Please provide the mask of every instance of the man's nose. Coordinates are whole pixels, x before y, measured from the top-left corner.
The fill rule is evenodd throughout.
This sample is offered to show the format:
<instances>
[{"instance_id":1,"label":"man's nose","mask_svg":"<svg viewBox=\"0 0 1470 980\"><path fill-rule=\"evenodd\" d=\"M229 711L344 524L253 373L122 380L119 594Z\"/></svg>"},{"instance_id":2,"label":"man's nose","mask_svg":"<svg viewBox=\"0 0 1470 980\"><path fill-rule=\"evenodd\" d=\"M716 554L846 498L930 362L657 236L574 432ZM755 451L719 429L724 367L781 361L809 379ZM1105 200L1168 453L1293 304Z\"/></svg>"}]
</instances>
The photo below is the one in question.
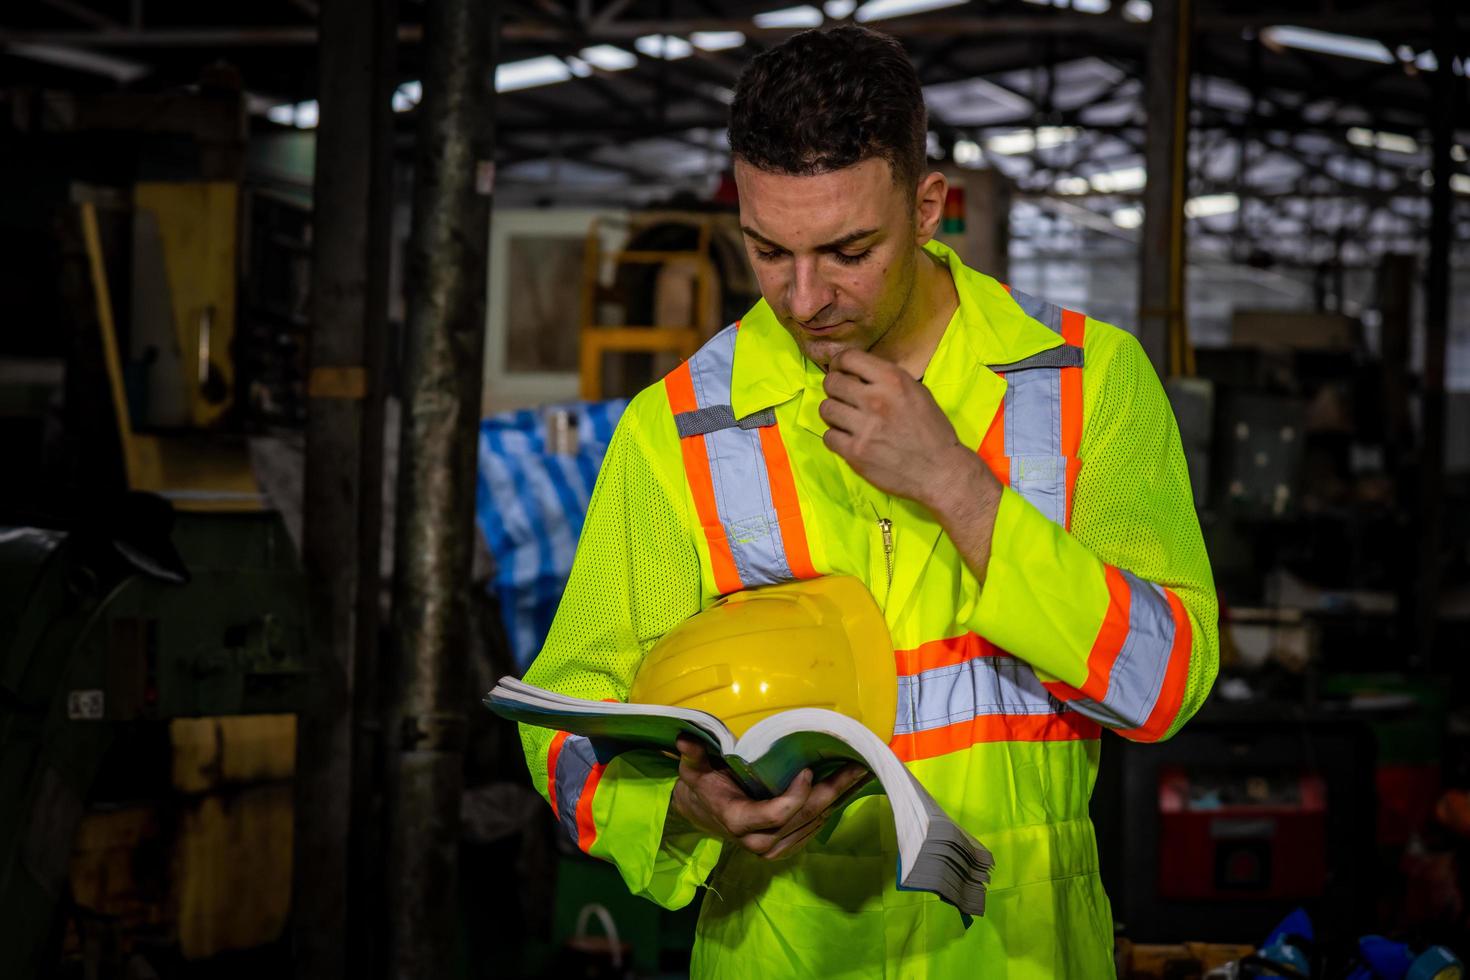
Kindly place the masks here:
<instances>
[{"instance_id":1,"label":"man's nose","mask_svg":"<svg viewBox=\"0 0 1470 980\"><path fill-rule=\"evenodd\" d=\"M791 315L797 320L807 322L818 319L823 311L832 304L836 293L821 275L815 257L797 259L794 264L793 278L790 287L788 301Z\"/></svg>"}]
</instances>

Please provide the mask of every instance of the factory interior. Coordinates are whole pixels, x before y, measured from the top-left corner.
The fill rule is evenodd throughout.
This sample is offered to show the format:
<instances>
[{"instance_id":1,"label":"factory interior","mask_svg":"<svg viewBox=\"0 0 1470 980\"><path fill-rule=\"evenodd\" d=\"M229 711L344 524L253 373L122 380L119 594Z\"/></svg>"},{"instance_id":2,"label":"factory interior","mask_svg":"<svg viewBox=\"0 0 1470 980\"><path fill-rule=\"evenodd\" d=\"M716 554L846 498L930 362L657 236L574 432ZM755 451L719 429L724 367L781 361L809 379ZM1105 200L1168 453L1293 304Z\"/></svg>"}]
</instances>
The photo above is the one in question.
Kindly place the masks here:
<instances>
[{"instance_id":1,"label":"factory interior","mask_svg":"<svg viewBox=\"0 0 1470 980\"><path fill-rule=\"evenodd\" d=\"M1177 425L1218 604L1218 673L1206 703L1181 731L1152 744L1103 731L1090 805L1119 978L1457 978L1470 951L1470 315L1470 7L1458 0L820 0L788 6L742 0L11 0L0 7L0 920L0 978L689 977L701 898L674 910L631 893L618 867L580 845L531 773L517 726L486 709L486 693L536 660L563 595L598 473L630 398L671 373L762 299L742 225L727 128L737 80L750 61L803 31L855 24L895 37L916 68L928 114L928 165L948 180L937 238L984 276L1135 336L1160 379ZM1044 976L1040 973L976 965L974 976Z\"/></svg>"}]
</instances>

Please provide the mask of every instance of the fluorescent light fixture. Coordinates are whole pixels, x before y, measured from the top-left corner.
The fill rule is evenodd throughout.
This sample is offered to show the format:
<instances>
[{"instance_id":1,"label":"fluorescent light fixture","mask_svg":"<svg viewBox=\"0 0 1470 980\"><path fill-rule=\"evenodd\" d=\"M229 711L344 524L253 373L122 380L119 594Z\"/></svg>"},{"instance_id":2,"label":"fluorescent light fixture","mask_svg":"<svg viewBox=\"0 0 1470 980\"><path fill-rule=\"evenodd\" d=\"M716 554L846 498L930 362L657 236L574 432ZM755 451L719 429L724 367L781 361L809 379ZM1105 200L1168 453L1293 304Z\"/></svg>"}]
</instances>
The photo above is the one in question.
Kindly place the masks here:
<instances>
[{"instance_id":1,"label":"fluorescent light fixture","mask_svg":"<svg viewBox=\"0 0 1470 980\"><path fill-rule=\"evenodd\" d=\"M1041 126L1035 129L1028 129L992 136L987 139L986 146L991 152L1003 155L1018 155L1028 153L1039 148L1044 149L1054 147L1075 140L1078 136L1078 130L1074 127Z\"/></svg>"},{"instance_id":2,"label":"fluorescent light fixture","mask_svg":"<svg viewBox=\"0 0 1470 980\"><path fill-rule=\"evenodd\" d=\"M984 154L979 144L971 140L961 139L955 141L953 148L953 158L956 165L971 167L978 166L984 162Z\"/></svg>"},{"instance_id":3,"label":"fluorescent light fixture","mask_svg":"<svg viewBox=\"0 0 1470 980\"><path fill-rule=\"evenodd\" d=\"M753 19L756 26L762 28L808 28L821 26L823 19L822 11L811 5L794 6L756 14Z\"/></svg>"},{"instance_id":4,"label":"fluorescent light fixture","mask_svg":"<svg viewBox=\"0 0 1470 980\"><path fill-rule=\"evenodd\" d=\"M1125 0L1122 13L1124 19L1132 22L1143 23L1151 21L1153 13L1152 3L1148 0Z\"/></svg>"},{"instance_id":5,"label":"fluorescent light fixture","mask_svg":"<svg viewBox=\"0 0 1470 980\"><path fill-rule=\"evenodd\" d=\"M695 32L690 35L690 40L695 47L705 51L718 51L739 48L746 44L747 39L745 35L738 31L715 31L711 32Z\"/></svg>"},{"instance_id":6,"label":"fluorescent light fixture","mask_svg":"<svg viewBox=\"0 0 1470 980\"><path fill-rule=\"evenodd\" d=\"M1095 174L1090 177L1090 186L1099 193L1117 193L1138 190L1144 187L1146 182L1146 171L1142 166L1138 166Z\"/></svg>"},{"instance_id":7,"label":"fluorescent light fixture","mask_svg":"<svg viewBox=\"0 0 1470 980\"><path fill-rule=\"evenodd\" d=\"M295 108L294 124L297 128L306 129L316 128L319 121L319 103L315 100L308 100L297 104Z\"/></svg>"},{"instance_id":8,"label":"fluorescent light fixture","mask_svg":"<svg viewBox=\"0 0 1470 980\"><path fill-rule=\"evenodd\" d=\"M1350 128L1346 137L1348 142L1361 147L1370 147L1403 154L1414 154L1420 152L1419 144L1411 137L1400 134L1378 131L1360 127Z\"/></svg>"},{"instance_id":9,"label":"fluorescent light fixture","mask_svg":"<svg viewBox=\"0 0 1470 980\"><path fill-rule=\"evenodd\" d=\"M869 0L856 10L855 20L861 23L910 15L963 4L968 0Z\"/></svg>"},{"instance_id":10,"label":"fluorescent light fixture","mask_svg":"<svg viewBox=\"0 0 1470 980\"><path fill-rule=\"evenodd\" d=\"M399 85L392 97L392 109L396 112L405 112L416 106L422 100L422 85L420 81L412 80Z\"/></svg>"},{"instance_id":11,"label":"fluorescent light fixture","mask_svg":"<svg viewBox=\"0 0 1470 980\"><path fill-rule=\"evenodd\" d=\"M572 78L572 71L565 61L555 56L544 55L520 61L502 63L495 68L495 88L497 92L506 92L564 82Z\"/></svg>"},{"instance_id":12,"label":"fluorescent light fixture","mask_svg":"<svg viewBox=\"0 0 1470 980\"><path fill-rule=\"evenodd\" d=\"M822 9L826 16L832 19L839 20L849 17L857 7L857 0L828 0L823 5Z\"/></svg>"},{"instance_id":13,"label":"fluorescent light fixture","mask_svg":"<svg viewBox=\"0 0 1470 980\"><path fill-rule=\"evenodd\" d=\"M1065 195L1082 195L1088 193L1091 186L1086 178L1078 177L1064 177L1059 179L1053 184L1055 192Z\"/></svg>"},{"instance_id":14,"label":"fluorescent light fixture","mask_svg":"<svg viewBox=\"0 0 1470 980\"><path fill-rule=\"evenodd\" d=\"M1106 13L1110 9L1111 5L1110 0L1072 0L1072 9L1083 13L1098 14Z\"/></svg>"},{"instance_id":15,"label":"fluorescent light fixture","mask_svg":"<svg viewBox=\"0 0 1470 980\"><path fill-rule=\"evenodd\" d=\"M585 78L591 76L594 71L594 67L582 59L575 57L566 57L565 61L572 75L578 78Z\"/></svg>"},{"instance_id":16,"label":"fluorescent light fixture","mask_svg":"<svg viewBox=\"0 0 1470 980\"><path fill-rule=\"evenodd\" d=\"M120 84L126 84L151 73L152 69L140 63L84 49L43 44L14 43L0 46L5 53L29 60L109 78Z\"/></svg>"},{"instance_id":17,"label":"fluorescent light fixture","mask_svg":"<svg viewBox=\"0 0 1470 980\"><path fill-rule=\"evenodd\" d=\"M1457 162L1465 163L1470 156L1464 146L1457 144L1451 147L1451 158Z\"/></svg>"},{"instance_id":18,"label":"fluorescent light fixture","mask_svg":"<svg viewBox=\"0 0 1470 980\"><path fill-rule=\"evenodd\" d=\"M638 59L633 53L609 44L601 44L582 49L579 53L579 57L588 64L600 70L612 72L630 69L637 64Z\"/></svg>"},{"instance_id":19,"label":"fluorescent light fixture","mask_svg":"<svg viewBox=\"0 0 1470 980\"><path fill-rule=\"evenodd\" d=\"M1205 195L1192 198L1186 201L1184 209L1186 218L1199 218L1215 216L1232 213L1239 210L1239 199L1234 193Z\"/></svg>"},{"instance_id":20,"label":"fluorescent light fixture","mask_svg":"<svg viewBox=\"0 0 1470 980\"><path fill-rule=\"evenodd\" d=\"M679 60L690 56L693 51L692 45L685 38L669 35L646 35L635 39L634 46L638 52L652 58L667 60Z\"/></svg>"},{"instance_id":21,"label":"fluorescent light fixture","mask_svg":"<svg viewBox=\"0 0 1470 980\"><path fill-rule=\"evenodd\" d=\"M1264 28L1260 35L1262 42L1271 47L1278 48L1287 47L1384 64L1395 64L1395 58L1383 44L1375 40L1331 33L1305 28L1283 25Z\"/></svg>"},{"instance_id":22,"label":"fluorescent light fixture","mask_svg":"<svg viewBox=\"0 0 1470 980\"><path fill-rule=\"evenodd\" d=\"M1142 206L1130 206L1115 210L1111 214L1111 218L1114 224L1123 229L1136 229L1142 226L1144 216Z\"/></svg>"},{"instance_id":23,"label":"fluorescent light fixture","mask_svg":"<svg viewBox=\"0 0 1470 980\"><path fill-rule=\"evenodd\" d=\"M270 107L265 114L269 120L280 125L289 126L294 125L295 113L295 105L288 103Z\"/></svg>"},{"instance_id":24,"label":"fluorescent light fixture","mask_svg":"<svg viewBox=\"0 0 1470 980\"><path fill-rule=\"evenodd\" d=\"M1470 195L1470 175L1458 174L1453 174L1450 179L1450 187L1456 192L1461 194Z\"/></svg>"}]
</instances>

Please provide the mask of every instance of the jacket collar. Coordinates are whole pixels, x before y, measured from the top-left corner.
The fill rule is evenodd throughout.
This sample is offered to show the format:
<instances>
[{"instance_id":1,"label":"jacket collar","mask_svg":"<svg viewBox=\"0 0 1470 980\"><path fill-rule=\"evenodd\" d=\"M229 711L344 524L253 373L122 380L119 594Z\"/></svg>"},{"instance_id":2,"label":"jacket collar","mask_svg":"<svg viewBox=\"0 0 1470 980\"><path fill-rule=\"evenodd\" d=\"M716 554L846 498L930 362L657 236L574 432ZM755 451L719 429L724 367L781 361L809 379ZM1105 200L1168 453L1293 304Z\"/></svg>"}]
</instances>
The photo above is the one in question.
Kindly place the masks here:
<instances>
[{"instance_id":1,"label":"jacket collar","mask_svg":"<svg viewBox=\"0 0 1470 980\"><path fill-rule=\"evenodd\" d=\"M1060 336L1025 314L997 280L965 266L953 249L933 240L924 247L927 254L945 263L955 282L960 304L922 378L955 426L961 442L976 448L1005 391L1005 382L985 365L1010 363L1062 344ZM817 410L824 397L822 370L806 358L763 299L743 318L737 335L731 397L734 414L739 418L801 396L797 417L801 426L819 435L827 429Z\"/></svg>"}]
</instances>

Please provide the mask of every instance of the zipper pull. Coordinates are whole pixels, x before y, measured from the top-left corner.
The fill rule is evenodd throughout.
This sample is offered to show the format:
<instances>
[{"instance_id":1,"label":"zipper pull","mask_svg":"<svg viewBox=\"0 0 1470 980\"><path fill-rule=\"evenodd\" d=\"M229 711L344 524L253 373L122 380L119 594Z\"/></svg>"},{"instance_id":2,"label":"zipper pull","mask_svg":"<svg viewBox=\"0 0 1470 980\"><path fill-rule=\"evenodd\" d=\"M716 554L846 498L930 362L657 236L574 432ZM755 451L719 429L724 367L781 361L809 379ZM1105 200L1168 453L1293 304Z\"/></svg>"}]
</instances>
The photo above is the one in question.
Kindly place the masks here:
<instances>
[{"instance_id":1,"label":"zipper pull","mask_svg":"<svg viewBox=\"0 0 1470 980\"><path fill-rule=\"evenodd\" d=\"M880 518L878 522L882 536L888 585L891 589L893 575L893 552L892 521L888 518Z\"/></svg>"},{"instance_id":2,"label":"zipper pull","mask_svg":"<svg viewBox=\"0 0 1470 980\"><path fill-rule=\"evenodd\" d=\"M894 566L894 555L892 529L893 523L891 519L879 516L875 506L869 501L871 507L874 513L881 535L888 589L891 590Z\"/></svg>"}]
</instances>

